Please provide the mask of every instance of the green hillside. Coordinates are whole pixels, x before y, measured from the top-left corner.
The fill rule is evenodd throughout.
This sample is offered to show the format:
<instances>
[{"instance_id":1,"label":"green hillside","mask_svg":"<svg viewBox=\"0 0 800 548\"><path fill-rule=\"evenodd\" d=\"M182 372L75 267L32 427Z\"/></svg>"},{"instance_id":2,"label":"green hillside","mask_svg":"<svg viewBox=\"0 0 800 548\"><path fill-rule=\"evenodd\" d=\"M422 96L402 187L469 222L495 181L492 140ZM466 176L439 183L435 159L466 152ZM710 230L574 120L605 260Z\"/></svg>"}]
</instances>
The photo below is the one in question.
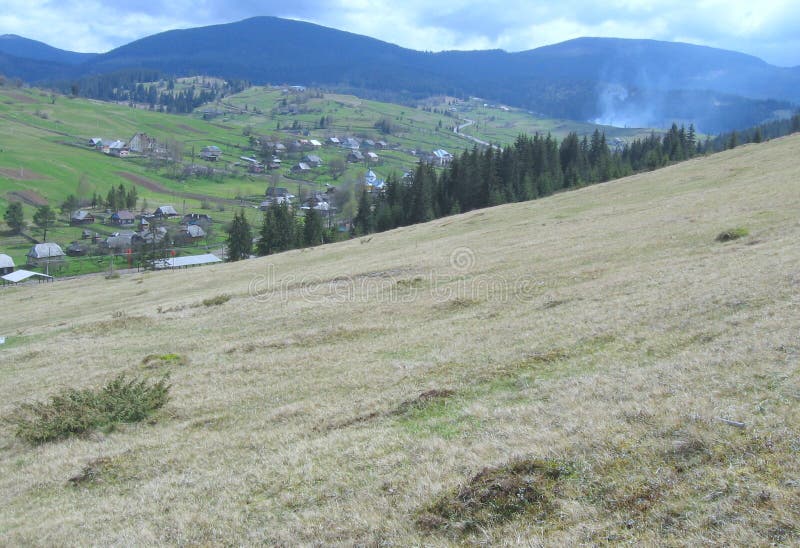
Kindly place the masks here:
<instances>
[{"instance_id":1,"label":"green hillside","mask_svg":"<svg viewBox=\"0 0 800 548\"><path fill-rule=\"evenodd\" d=\"M52 544L485 545L796 545L800 540L799 474L800 405L798 288L800 283L800 183L798 179L799 135L688 161L667 168L534 201L484 209L335 244L193 270L85 278L1 289L0 348L0 533L9 545ZM78 435L38 444L27 441L24 404L48 401L65 390L107 387L120 374L153 382L168 374L168 402L138 422L113 422Z\"/></svg>"},{"instance_id":2,"label":"green hillside","mask_svg":"<svg viewBox=\"0 0 800 548\"><path fill-rule=\"evenodd\" d=\"M244 206L252 224L258 224L261 216L256 209L268 186L283 186L298 195L330 185L342 188L341 216L354 215L354 190L370 168L381 178L413 169L417 162L435 149L444 148L455 154L476 143L452 130L475 112L476 126L462 129L477 139L506 144L520 132L551 131L560 136L567 131L592 132L596 126L540 120L520 111L508 112L473 101L459 103L445 97L412 107L363 100L353 96L327 94L314 90L296 92L281 88L254 87L216 103L199 108L194 115L182 116L152 112L144 105L122 105L70 98L36 89L6 86L0 88L0 210L4 211L10 201L22 201L28 226L21 237L0 232L0 249L21 265L32 242L44 236L31 222L36 205L47 204L56 209L70 194L87 201L95 192L104 198L111 187L135 186L139 197L137 209L152 210L162 204L174 205L181 213L202 211L214 217L216 231L204 246L220 247L225 226L238 206ZM184 162L218 170L212 176L179 176L183 169L141 157L117 158L102 154L88 146L89 138L129 141L136 133L144 133L169 147ZM347 151L339 147L293 149L292 144L299 139L326 141L330 136L352 136L386 142L385 148L364 147L378 154L378 161L347 162ZM264 173L250 173L242 156L268 160L262 144L269 142L287 144L287 152L280 154L284 167ZM63 246L79 239L84 228L106 235L117 229L100 224L88 227L70 227L63 215L47 237ZM324 164L304 173L293 173L290 168L311 153L319 155ZM178 80L176 89L200 88L218 83L215 79L198 77ZM203 146L216 145L223 151L221 161L211 164L199 158ZM79 261L58 275L80 273L98 269L94 261ZM612 135L633 136L636 131L607 128ZM193 247L179 251L184 254L202 251ZM97 216L109 215L100 207ZM503 116L494 119L490 111Z\"/></svg>"}]
</instances>

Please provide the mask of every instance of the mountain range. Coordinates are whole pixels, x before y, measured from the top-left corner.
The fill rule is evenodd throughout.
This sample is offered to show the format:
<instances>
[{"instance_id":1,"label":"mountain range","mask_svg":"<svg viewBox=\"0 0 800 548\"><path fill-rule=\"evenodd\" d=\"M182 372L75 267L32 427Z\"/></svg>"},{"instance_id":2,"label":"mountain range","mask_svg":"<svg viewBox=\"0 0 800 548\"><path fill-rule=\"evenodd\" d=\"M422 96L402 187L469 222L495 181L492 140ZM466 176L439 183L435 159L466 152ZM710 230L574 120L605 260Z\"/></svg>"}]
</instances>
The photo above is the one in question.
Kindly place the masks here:
<instances>
[{"instance_id":1,"label":"mountain range","mask_svg":"<svg viewBox=\"0 0 800 548\"><path fill-rule=\"evenodd\" d=\"M716 132L754 125L794 109L800 102L800 67L781 68L742 53L681 43L609 38L581 38L514 54L502 50L426 52L409 49L378 40L309 23L270 17L256 17L234 23L163 32L130 43L103 54L84 54L55 49L43 43L11 35L0 36L0 73L34 83L54 85L120 71L148 69L175 76L203 74L264 84L294 83L352 92L383 99L405 101L432 95L478 96L546 116L639 127L662 127L675 121L695 124L700 131Z\"/></svg>"}]
</instances>

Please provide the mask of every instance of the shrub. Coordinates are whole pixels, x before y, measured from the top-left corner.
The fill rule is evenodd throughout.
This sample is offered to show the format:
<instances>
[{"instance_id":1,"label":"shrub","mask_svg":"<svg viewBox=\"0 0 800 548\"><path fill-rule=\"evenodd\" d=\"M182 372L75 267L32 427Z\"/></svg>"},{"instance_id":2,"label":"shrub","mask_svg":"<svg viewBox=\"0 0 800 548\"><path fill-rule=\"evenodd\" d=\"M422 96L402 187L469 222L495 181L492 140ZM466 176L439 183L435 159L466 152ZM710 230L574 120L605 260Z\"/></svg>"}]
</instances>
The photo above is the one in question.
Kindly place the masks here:
<instances>
[{"instance_id":1,"label":"shrub","mask_svg":"<svg viewBox=\"0 0 800 548\"><path fill-rule=\"evenodd\" d=\"M721 242L726 242L738 239L746 236L750 233L746 228L740 227L735 228L724 231L717 235L716 241Z\"/></svg>"},{"instance_id":2,"label":"shrub","mask_svg":"<svg viewBox=\"0 0 800 548\"><path fill-rule=\"evenodd\" d=\"M231 296L226 294L221 294L214 297L208 298L203 300L202 303L205 306L212 306L221 305L227 302L231 299Z\"/></svg>"},{"instance_id":3,"label":"shrub","mask_svg":"<svg viewBox=\"0 0 800 548\"><path fill-rule=\"evenodd\" d=\"M534 519L553 510L552 497L555 484L558 480L573 473L571 464L549 459L518 459L497 467L484 469L459 488L444 494L417 514L417 525L425 530L465 534L498 524L523 514L533 514Z\"/></svg>"},{"instance_id":4,"label":"shrub","mask_svg":"<svg viewBox=\"0 0 800 548\"><path fill-rule=\"evenodd\" d=\"M124 375L120 375L100 389L67 389L51 397L49 401L22 405L16 413L17 437L34 444L42 443L81 434L94 429L112 429L118 423L137 422L146 418L166 403L170 387L166 377L150 384L146 380L126 379Z\"/></svg>"}]
</instances>

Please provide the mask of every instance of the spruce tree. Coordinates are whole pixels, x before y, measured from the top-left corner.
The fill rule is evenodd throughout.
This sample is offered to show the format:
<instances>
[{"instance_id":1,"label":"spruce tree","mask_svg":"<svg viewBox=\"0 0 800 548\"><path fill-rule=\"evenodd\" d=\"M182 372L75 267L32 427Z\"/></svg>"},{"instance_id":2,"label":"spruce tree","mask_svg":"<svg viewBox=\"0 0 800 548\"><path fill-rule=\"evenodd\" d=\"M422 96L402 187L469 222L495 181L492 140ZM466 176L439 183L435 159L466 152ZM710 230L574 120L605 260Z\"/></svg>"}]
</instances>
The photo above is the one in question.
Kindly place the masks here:
<instances>
[{"instance_id":1,"label":"spruce tree","mask_svg":"<svg viewBox=\"0 0 800 548\"><path fill-rule=\"evenodd\" d=\"M305 212L303 231L303 237L304 245L309 246L315 246L323 243L323 227L322 218L319 212L312 207Z\"/></svg>"},{"instance_id":2,"label":"spruce tree","mask_svg":"<svg viewBox=\"0 0 800 548\"><path fill-rule=\"evenodd\" d=\"M23 210L21 202L10 202L8 207L4 215L4 220L14 234L19 234L24 226L24 219Z\"/></svg>"},{"instance_id":3,"label":"spruce tree","mask_svg":"<svg viewBox=\"0 0 800 548\"><path fill-rule=\"evenodd\" d=\"M236 261L248 258L251 252L252 246L252 233L250 227L242 209L239 213L235 213L228 234L227 242L228 250L228 261Z\"/></svg>"}]
</instances>

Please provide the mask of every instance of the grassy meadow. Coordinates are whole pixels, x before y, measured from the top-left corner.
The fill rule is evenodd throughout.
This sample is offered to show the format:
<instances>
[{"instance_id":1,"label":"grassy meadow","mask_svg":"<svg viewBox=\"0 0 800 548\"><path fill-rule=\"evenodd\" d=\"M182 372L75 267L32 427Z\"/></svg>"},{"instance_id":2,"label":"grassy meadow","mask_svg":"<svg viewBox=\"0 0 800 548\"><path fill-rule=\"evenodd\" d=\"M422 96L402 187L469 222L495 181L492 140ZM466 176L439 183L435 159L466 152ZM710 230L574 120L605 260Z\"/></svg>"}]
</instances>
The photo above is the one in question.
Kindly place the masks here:
<instances>
[{"instance_id":1,"label":"grassy meadow","mask_svg":"<svg viewBox=\"0 0 800 548\"><path fill-rule=\"evenodd\" d=\"M691 160L668 168L535 201L482 210L336 244L192 270L84 278L1 289L0 356L0 537L9 545L119 544L424 545L775 545L800 543L800 341L800 246L800 182L797 177L800 135ZM168 374L169 399L144 421L116 424L38 445L18 434L21 405L45 401L64 390L97 390L121 375L155 382Z\"/></svg>"}]
</instances>

